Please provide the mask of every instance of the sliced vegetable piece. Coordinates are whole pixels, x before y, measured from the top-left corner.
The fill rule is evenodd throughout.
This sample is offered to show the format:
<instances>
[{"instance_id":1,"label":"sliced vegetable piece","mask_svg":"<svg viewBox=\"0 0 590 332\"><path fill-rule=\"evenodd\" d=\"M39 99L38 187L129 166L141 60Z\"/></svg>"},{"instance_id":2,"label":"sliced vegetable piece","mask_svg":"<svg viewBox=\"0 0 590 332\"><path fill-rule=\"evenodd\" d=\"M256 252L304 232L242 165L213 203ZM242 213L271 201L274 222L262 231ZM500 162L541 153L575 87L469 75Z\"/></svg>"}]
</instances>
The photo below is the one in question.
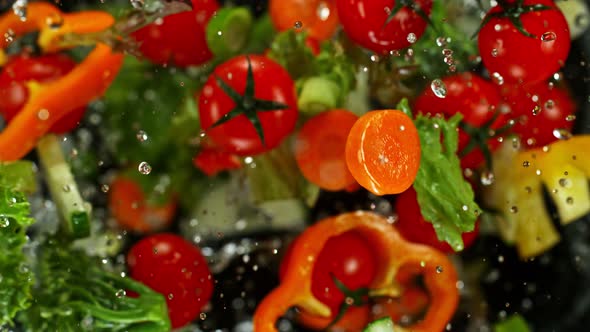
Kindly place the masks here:
<instances>
[{"instance_id":1,"label":"sliced vegetable piece","mask_svg":"<svg viewBox=\"0 0 590 332\"><path fill-rule=\"evenodd\" d=\"M58 138L54 135L47 135L40 140L37 149L51 196L59 211L67 233L76 238L86 237L90 235L90 206L82 198L79 191L70 168L66 161Z\"/></svg>"},{"instance_id":2,"label":"sliced vegetable piece","mask_svg":"<svg viewBox=\"0 0 590 332\"><path fill-rule=\"evenodd\" d=\"M245 44L249 37L249 33L252 26L252 16L249 10L244 7L224 7L216 12L207 25L206 33L207 44L215 56L224 57L228 57L236 53L245 46Z\"/></svg>"},{"instance_id":3,"label":"sliced vegetable piece","mask_svg":"<svg viewBox=\"0 0 590 332\"><path fill-rule=\"evenodd\" d=\"M352 127L359 117L347 110L332 110L323 112L307 121L296 136L295 147L295 158L300 169L306 179L324 189L332 191L342 190L354 185L356 181L348 169L346 163L345 150L347 138Z\"/></svg>"},{"instance_id":4,"label":"sliced vegetable piece","mask_svg":"<svg viewBox=\"0 0 590 332\"><path fill-rule=\"evenodd\" d=\"M359 184L376 195L395 194L405 191L414 182L420 165L420 140L417 129L410 117L398 110L382 110L370 112L359 118L350 131L346 145L346 162L351 173Z\"/></svg>"},{"instance_id":5,"label":"sliced vegetable piece","mask_svg":"<svg viewBox=\"0 0 590 332\"><path fill-rule=\"evenodd\" d=\"M364 332L394 332L394 326L393 322L391 318L386 317L374 321L369 324L363 331Z\"/></svg>"}]
</instances>

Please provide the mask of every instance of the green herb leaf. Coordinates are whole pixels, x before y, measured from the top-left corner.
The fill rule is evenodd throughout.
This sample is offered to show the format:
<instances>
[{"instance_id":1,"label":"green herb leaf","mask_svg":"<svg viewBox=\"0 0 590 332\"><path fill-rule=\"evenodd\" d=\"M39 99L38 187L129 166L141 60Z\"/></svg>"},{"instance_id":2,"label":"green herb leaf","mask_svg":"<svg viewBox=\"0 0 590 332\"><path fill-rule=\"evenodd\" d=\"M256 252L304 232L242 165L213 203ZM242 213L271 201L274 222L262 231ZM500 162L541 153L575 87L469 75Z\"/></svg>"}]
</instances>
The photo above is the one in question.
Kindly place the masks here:
<instances>
[{"instance_id":1,"label":"green herb leaf","mask_svg":"<svg viewBox=\"0 0 590 332\"><path fill-rule=\"evenodd\" d=\"M464 179L457 154L458 140L458 133L457 128L462 116L458 114L447 120L441 117L431 117L420 115L414 120L419 133L421 146L421 161L417 176L413 186L417 193L418 202L423 216L426 220L432 223L439 240L449 243L455 251L460 251L465 247L461 237L462 233L472 231L479 214L480 209L474 200L474 193L469 183Z\"/></svg>"},{"instance_id":2,"label":"green herb leaf","mask_svg":"<svg viewBox=\"0 0 590 332\"><path fill-rule=\"evenodd\" d=\"M24 194L15 188L21 188L21 183L26 183L33 177L32 166L30 162L13 163L8 172L5 167L0 167L0 253L0 282L2 286L0 290L0 326L7 324L13 325L13 319L18 312L27 308L31 305L31 289L33 281L30 269L26 264L25 256L23 252L23 247L27 241L26 230L34 221L29 215L29 204ZM16 178L12 178L12 185L8 185L7 179L16 174L21 180L15 182Z\"/></svg>"},{"instance_id":3,"label":"green herb leaf","mask_svg":"<svg viewBox=\"0 0 590 332\"><path fill-rule=\"evenodd\" d=\"M522 316L515 314L505 320L494 325L494 332L529 332L531 331L528 325Z\"/></svg>"}]
</instances>

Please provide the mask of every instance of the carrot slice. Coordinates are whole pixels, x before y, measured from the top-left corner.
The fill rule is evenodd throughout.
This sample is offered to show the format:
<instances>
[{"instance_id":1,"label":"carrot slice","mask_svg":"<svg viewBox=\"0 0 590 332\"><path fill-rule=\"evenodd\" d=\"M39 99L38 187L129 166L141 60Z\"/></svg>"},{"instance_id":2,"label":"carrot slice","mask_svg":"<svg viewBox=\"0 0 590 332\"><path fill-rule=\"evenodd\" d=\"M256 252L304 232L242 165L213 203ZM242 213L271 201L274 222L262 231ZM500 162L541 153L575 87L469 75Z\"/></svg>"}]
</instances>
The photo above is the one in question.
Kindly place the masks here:
<instances>
[{"instance_id":1,"label":"carrot slice","mask_svg":"<svg viewBox=\"0 0 590 332\"><path fill-rule=\"evenodd\" d=\"M298 133L295 142L295 158L302 173L307 180L326 190L337 191L352 187L357 183L346 165L345 150L347 138L350 130L359 117L347 110L338 109L323 112L307 121Z\"/></svg>"},{"instance_id":2,"label":"carrot slice","mask_svg":"<svg viewBox=\"0 0 590 332\"><path fill-rule=\"evenodd\" d=\"M362 116L354 125L350 131L346 145L346 162L351 173L360 185L376 195L397 194L402 192L411 186L417 174L420 162L420 142L417 130L411 118L397 110L382 110L370 112Z\"/></svg>"}]
</instances>

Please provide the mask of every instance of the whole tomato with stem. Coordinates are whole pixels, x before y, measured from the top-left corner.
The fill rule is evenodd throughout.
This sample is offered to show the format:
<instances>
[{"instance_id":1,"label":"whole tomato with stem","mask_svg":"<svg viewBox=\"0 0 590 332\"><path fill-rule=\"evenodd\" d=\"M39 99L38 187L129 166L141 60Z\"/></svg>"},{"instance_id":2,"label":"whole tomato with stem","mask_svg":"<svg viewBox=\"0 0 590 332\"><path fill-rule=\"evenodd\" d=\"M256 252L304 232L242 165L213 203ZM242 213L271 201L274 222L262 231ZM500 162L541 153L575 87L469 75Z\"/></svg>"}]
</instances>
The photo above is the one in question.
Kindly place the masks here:
<instances>
[{"instance_id":1,"label":"whole tomato with stem","mask_svg":"<svg viewBox=\"0 0 590 332\"><path fill-rule=\"evenodd\" d=\"M256 155L270 150L277 146L294 130L298 115L295 88L294 82L284 68L274 61L265 57L257 55L235 57L217 66L196 98L198 99L201 127L216 147L230 153L240 156Z\"/></svg>"},{"instance_id":2,"label":"whole tomato with stem","mask_svg":"<svg viewBox=\"0 0 590 332\"><path fill-rule=\"evenodd\" d=\"M345 32L350 39L359 45L377 53L384 54L405 48L409 46L422 36L427 26L432 6L432 0L416 0L412 1L404 0L335 0L340 20Z\"/></svg>"},{"instance_id":3,"label":"whole tomato with stem","mask_svg":"<svg viewBox=\"0 0 590 332\"><path fill-rule=\"evenodd\" d=\"M520 0L516 1L503 1L489 11L483 21L482 26L478 34L478 45L481 58L486 68L501 81L512 83L527 83L538 82L546 80L563 66L569 53L571 42L569 28L565 17L552 0Z\"/></svg>"},{"instance_id":4,"label":"whole tomato with stem","mask_svg":"<svg viewBox=\"0 0 590 332\"><path fill-rule=\"evenodd\" d=\"M196 318L212 296L213 290L213 279L206 261L199 248L182 238L173 234L163 233L146 237L135 244L127 254L127 262L132 278L143 283L155 291L162 294L166 299L170 319L173 328L178 328L187 324Z\"/></svg>"},{"instance_id":5,"label":"whole tomato with stem","mask_svg":"<svg viewBox=\"0 0 590 332\"><path fill-rule=\"evenodd\" d=\"M518 85L508 85L502 86L502 96L505 102L510 108L509 116L516 121L511 130L520 136L522 141L527 148L541 147L556 141L569 133L573 127L576 109L576 105L568 91L563 88L554 85L547 82L541 82L532 84Z\"/></svg>"},{"instance_id":6,"label":"whole tomato with stem","mask_svg":"<svg viewBox=\"0 0 590 332\"><path fill-rule=\"evenodd\" d=\"M398 216L398 220L394 224L397 230L401 233L403 237L412 242L424 244L428 245L446 253L453 253L454 251L448 243L439 240L432 224L424 219L421 213L419 204L417 200L417 195L415 189L411 187L396 197L395 207ZM470 247L474 242L479 232L479 222L476 222L475 228L472 232L462 233L462 239L464 244L464 248Z\"/></svg>"},{"instance_id":7,"label":"whole tomato with stem","mask_svg":"<svg viewBox=\"0 0 590 332\"><path fill-rule=\"evenodd\" d=\"M70 72L76 66L76 62L68 56L64 54L48 54L39 56L19 55L10 58L8 62L2 69L0 76L0 115L9 123L18 113L23 108L29 97L29 91L26 83L30 81L45 83L58 79ZM69 113L54 124L49 131L56 134L62 134L70 131L77 127L84 115L87 107L82 107Z\"/></svg>"},{"instance_id":8,"label":"whole tomato with stem","mask_svg":"<svg viewBox=\"0 0 590 332\"><path fill-rule=\"evenodd\" d=\"M328 39L335 33L339 23L336 7L336 0L269 0L269 7L270 16L274 26L280 31L291 29L306 31L310 37L316 40L321 41Z\"/></svg>"},{"instance_id":9,"label":"whole tomato with stem","mask_svg":"<svg viewBox=\"0 0 590 332\"><path fill-rule=\"evenodd\" d=\"M475 74L467 72L446 77L442 79L442 84L446 90L444 96L436 94L431 87L427 87L415 100L413 110L423 114L440 114L446 117L450 117L458 113L462 114L462 120L463 128L459 130L459 142L458 151L461 155L461 167L475 169L482 165L486 158L486 154L494 150L499 146L499 142L490 134L490 130L500 130L506 123L506 117L500 110L501 97L494 84Z\"/></svg>"},{"instance_id":10,"label":"whole tomato with stem","mask_svg":"<svg viewBox=\"0 0 590 332\"><path fill-rule=\"evenodd\" d=\"M170 15L163 18L134 32L132 36L139 44L139 49L143 56L144 56L154 63L159 64L169 64L181 67L186 67L192 65L200 65L210 60L213 56L207 44L206 37L206 26L210 19L215 13L219 7L217 0L192 0L193 10Z\"/></svg>"}]
</instances>

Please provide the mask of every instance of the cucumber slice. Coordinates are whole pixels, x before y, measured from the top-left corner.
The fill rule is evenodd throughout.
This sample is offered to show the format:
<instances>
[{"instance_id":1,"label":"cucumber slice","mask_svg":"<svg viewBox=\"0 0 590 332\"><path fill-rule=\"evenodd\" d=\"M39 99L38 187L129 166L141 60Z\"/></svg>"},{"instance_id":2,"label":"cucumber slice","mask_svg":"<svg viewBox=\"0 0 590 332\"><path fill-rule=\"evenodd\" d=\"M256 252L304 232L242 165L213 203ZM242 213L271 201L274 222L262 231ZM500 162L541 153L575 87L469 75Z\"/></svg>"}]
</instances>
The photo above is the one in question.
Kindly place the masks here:
<instances>
[{"instance_id":1,"label":"cucumber slice","mask_svg":"<svg viewBox=\"0 0 590 332\"><path fill-rule=\"evenodd\" d=\"M90 235L90 206L82 199L70 168L66 161L58 139L55 135L48 135L39 140L37 147L40 161L44 172L51 196L56 205L64 223L64 227L66 232L76 238L82 238Z\"/></svg>"},{"instance_id":2,"label":"cucumber slice","mask_svg":"<svg viewBox=\"0 0 590 332\"><path fill-rule=\"evenodd\" d=\"M216 14L212 17L207 26L206 31L206 35L207 43L213 54L222 57L228 57L239 52L245 45L248 39L249 33L252 26L252 16L247 8L241 7L225 8L218 10Z\"/></svg>"},{"instance_id":3,"label":"cucumber slice","mask_svg":"<svg viewBox=\"0 0 590 332\"><path fill-rule=\"evenodd\" d=\"M363 331L364 332L394 332L394 325L392 319L389 317L385 317L374 321L368 325L367 326Z\"/></svg>"}]
</instances>

